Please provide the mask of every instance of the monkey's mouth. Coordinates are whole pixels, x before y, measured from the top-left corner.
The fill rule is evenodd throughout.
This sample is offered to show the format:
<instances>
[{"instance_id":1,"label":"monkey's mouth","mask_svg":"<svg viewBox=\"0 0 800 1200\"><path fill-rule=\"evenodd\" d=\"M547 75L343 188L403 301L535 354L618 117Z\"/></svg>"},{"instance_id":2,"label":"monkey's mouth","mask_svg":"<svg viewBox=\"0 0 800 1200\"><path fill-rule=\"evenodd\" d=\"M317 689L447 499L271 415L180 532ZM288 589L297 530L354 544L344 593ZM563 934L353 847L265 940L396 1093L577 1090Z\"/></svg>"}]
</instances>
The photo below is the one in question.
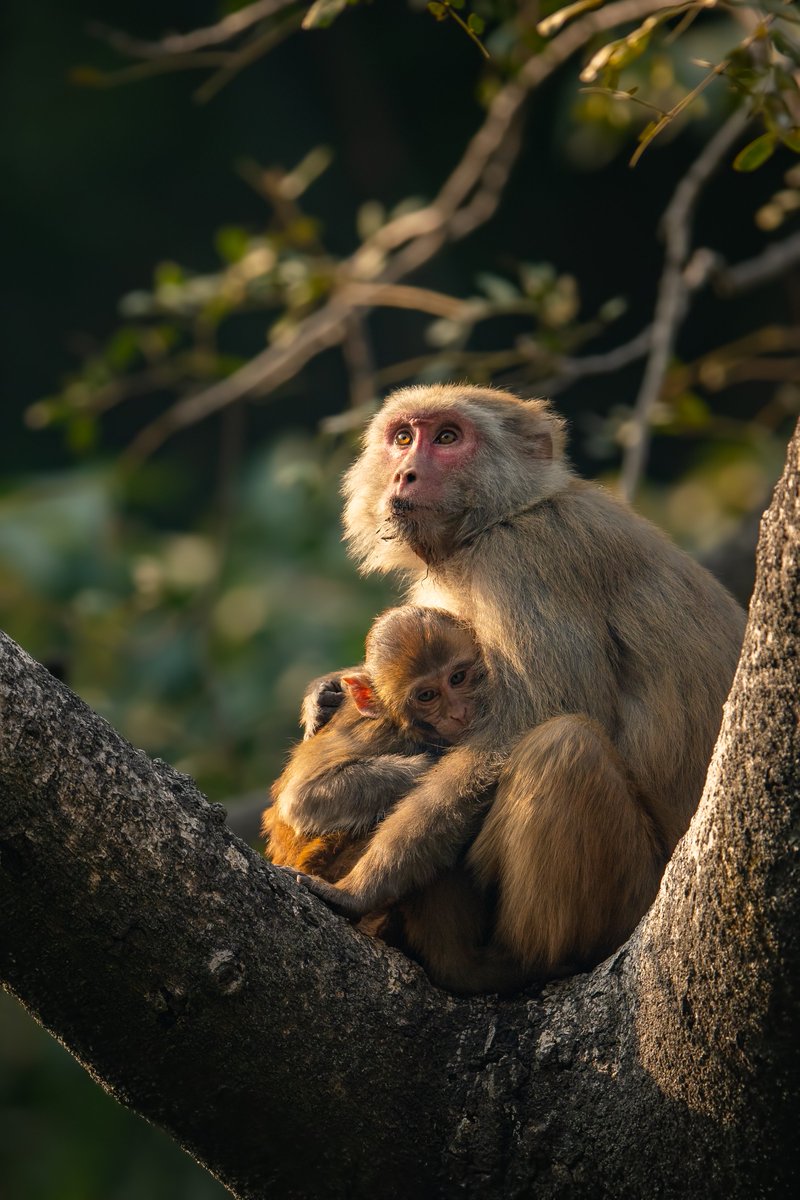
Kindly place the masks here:
<instances>
[{"instance_id":1,"label":"monkey's mouth","mask_svg":"<svg viewBox=\"0 0 800 1200\"><path fill-rule=\"evenodd\" d=\"M441 735L434 726L421 719L417 719L413 721L414 727L424 736L425 744L428 749L435 751L443 751L449 748L452 743L449 739Z\"/></svg>"},{"instance_id":2,"label":"monkey's mouth","mask_svg":"<svg viewBox=\"0 0 800 1200\"><path fill-rule=\"evenodd\" d=\"M396 516L402 516L410 513L414 510L415 506L412 501L406 498L398 497L392 497L390 504L392 514Z\"/></svg>"}]
</instances>

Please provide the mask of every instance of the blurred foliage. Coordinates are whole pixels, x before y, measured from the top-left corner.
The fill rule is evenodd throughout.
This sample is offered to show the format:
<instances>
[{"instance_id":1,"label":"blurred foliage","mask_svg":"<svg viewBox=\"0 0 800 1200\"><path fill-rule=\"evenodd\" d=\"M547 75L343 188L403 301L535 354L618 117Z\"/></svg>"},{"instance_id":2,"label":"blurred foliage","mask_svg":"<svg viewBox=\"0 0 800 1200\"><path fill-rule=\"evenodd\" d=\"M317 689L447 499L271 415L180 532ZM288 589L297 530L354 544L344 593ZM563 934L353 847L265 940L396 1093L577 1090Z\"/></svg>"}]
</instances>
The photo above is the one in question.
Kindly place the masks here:
<instances>
[{"instance_id":1,"label":"blurred foliage","mask_svg":"<svg viewBox=\"0 0 800 1200\"><path fill-rule=\"evenodd\" d=\"M296 434L249 455L226 484L223 512L219 493L190 529L155 529L143 514L157 499L162 483L158 469L144 470L136 480L136 499L125 498L112 468L86 467L21 483L0 498L0 610L11 616L10 630L34 655L64 672L71 686L132 741L187 773L214 799L266 786L278 772L283 750L297 733L299 702L309 679L340 664L360 661L366 629L388 594L382 585L358 581L345 557L338 530L338 478L348 450ZM171 479L171 491L181 488L181 479Z\"/></svg>"},{"instance_id":2,"label":"blurred foliage","mask_svg":"<svg viewBox=\"0 0 800 1200\"><path fill-rule=\"evenodd\" d=\"M707 204L698 235L731 262L760 252L765 237L793 234L800 210L797 6L778 1L677 4L588 43L582 69L575 61L545 93L492 234L447 252L411 287L356 315L339 340L272 391L251 393L153 455L137 439L181 401L235 375L267 347L285 347L345 287L374 285L386 264L381 231L424 208L488 106L570 24L604 7L604 1L453 0L449 3L346 2L180 4L152 7L151 25L230 21L231 38L192 49L180 33L150 41L95 25L98 64L74 69L73 82L104 88L152 77L151 88L167 89L169 72L195 69L205 77L194 97L230 104L209 145L215 105L190 129L174 122L185 92L86 94L79 118L51 88L55 74L77 64L59 57L67 19L56 6L41 24L18 9L30 49L15 70L35 93L6 139L26 166L8 254L20 263L7 361L20 343L24 379L36 378L57 330L98 290L97 334L72 336L79 364L38 400L18 380L6 392L9 413L24 409L29 441L9 415L7 466L0 480L0 623L136 744L192 775L212 799L227 801L267 790L297 729L299 697L312 676L357 660L372 616L393 597L386 583L358 579L340 543L338 481L357 430L391 385L456 377L551 393L572 422L572 451L581 468L614 486L619 459L635 433L632 403L642 356L610 371L610 355L648 325L661 260L653 251L654 227L683 171L737 102L754 113L752 133ZM745 302L701 299L672 356L651 420L655 453L637 505L692 551L711 549L763 502L780 469L788 430L800 407L800 298L790 281L784 291ZM4 1001L0 1011L0 1193L12 1200L205 1200L221 1190L162 1137L111 1104L59 1047ZM209 179L231 155L252 196L249 207ZM68 213L60 191L85 127ZM84 246L94 223L103 227L88 262L64 249ZM305 58L293 57L300 20L309 32ZM327 110L351 93L356 97L334 122ZM114 316L109 296L118 283L124 295ZM647 148L633 175L624 164Z\"/></svg>"},{"instance_id":3,"label":"blurred foliage","mask_svg":"<svg viewBox=\"0 0 800 1200\"><path fill-rule=\"evenodd\" d=\"M290 170L242 159L238 172L268 206L265 227L255 230L233 223L218 229L215 245L220 267L209 273L169 259L156 266L151 287L126 294L119 305L126 322L90 354L58 393L30 405L26 418L31 429L64 427L69 448L88 453L101 441L100 421L111 410L150 395L172 395L176 404L143 428L130 447L134 461L154 451L176 427L201 418L185 415L180 401L233 377L233 385L253 355L233 350L243 342L236 331L262 313L267 346L293 353L300 344L300 366L331 345L341 345L350 378L351 416L340 417L334 428L357 427L390 384L458 377L509 384L518 389L558 391L561 377L571 378L571 357L626 312L627 300L607 294L596 315L583 316L576 277L547 262L515 262L506 275L481 269L472 295L384 285L395 227L425 208L425 199L409 195L389 207L374 197L357 209L348 254L330 247L324 219L305 204L306 193L334 161L330 147L315 146ZM692 121L710 133L736 102L765 130L738 151L731 164L738 172L754 172L777 153L800 153L800 26L794 4L771 0L760 6L740 0L693 0L677 5L663 4L613 38L589 38L585 66L574 72L564 153L584 169L598 169L633 147L632 164L657 137L674 138ZM439 21L453 20L486 50L489 61L477 85L482 105L488 107L505 81L521 73L563 28L610 4L597 0L519 6L488 0L471 8L461 1L426 6ZM146 43L118 31L99 30L115 49L139 59L144 73L194 66L230 76L275 47L269 35L293 5L256 1L222 19L213 40L205 29L200 44L177 35ZM377 362L360 306L416 310L436 317L419 336L431 349L404 360L383 354ZM774 230L797 212L797 191L790 181L753 216L759 229ZM354 321L302 348L311 318L338 302L350 307ZM327 28L360 0L320 0L305 11L304 29ZM683 414L666 394L654 430L670 434L685 426ZM209 44L227 44L230 61L208 63L198 52ZM624 451L629 413L615 405L618 420L611 439ZM715 434L714 421L701 421L697 404L691 432ZM105 76L108 82L127 80L125 70ZM714 348L711 355L727 354L725 345Z\"/></svg>"},{"instance_id":4,"label":"blurred foliage","mask_svg":"<svg viewBox=\"0 0 800 1200\"><path fill-rule=\"evenodd\" d=\"M348 448L332 441L294 434L247 455L223 495L219 492L190 528L163 528L147 517L169 497L178 498L184 481L152 468L139 474L133 494L125 494L111 466L81 467L36 478L8 482L0 500L0 610L3 626L136 744L194 776L210 797L226 800L235 812L237 793L265 793L295 736L300 699L310 677L361 658L364 635L375 612L387 602L386 587L357 579L340 543L338 479ZM35 1027L14 1002L0 995L0 1194L4 1200L210 1200L228 1193L163 1135L110 1101L61 1047Z\"/></svg>"}]
</instances>

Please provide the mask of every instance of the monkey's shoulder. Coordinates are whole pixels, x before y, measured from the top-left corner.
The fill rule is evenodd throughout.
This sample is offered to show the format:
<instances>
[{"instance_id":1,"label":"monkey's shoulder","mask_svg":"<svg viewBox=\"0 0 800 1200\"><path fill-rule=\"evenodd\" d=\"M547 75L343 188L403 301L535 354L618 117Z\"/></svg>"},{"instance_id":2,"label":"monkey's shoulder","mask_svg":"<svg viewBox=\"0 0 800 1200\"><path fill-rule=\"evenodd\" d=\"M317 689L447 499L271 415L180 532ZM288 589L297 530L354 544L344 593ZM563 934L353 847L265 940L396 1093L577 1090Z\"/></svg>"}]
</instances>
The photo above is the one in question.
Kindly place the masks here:
<instances>
[{"instance_id":1,"label":"monkey's shoulder","mask_svg":"<svg viewBox=\"0 0 800 1200\"><path fill-rule=\"evenodd\" d=\"M580 598L582 583L596 595L631 597L630 589L652 595L656 592L679 607L698 603L724 611L735 627L740 624L741 608L719 582L689 554L673 542L662 529L636 511L623 499L596 482L573 477L566 488L539 504L524 518L526 538L536 548L534 570L552 583L567 579Z\"/></svg>"}]
</instances>

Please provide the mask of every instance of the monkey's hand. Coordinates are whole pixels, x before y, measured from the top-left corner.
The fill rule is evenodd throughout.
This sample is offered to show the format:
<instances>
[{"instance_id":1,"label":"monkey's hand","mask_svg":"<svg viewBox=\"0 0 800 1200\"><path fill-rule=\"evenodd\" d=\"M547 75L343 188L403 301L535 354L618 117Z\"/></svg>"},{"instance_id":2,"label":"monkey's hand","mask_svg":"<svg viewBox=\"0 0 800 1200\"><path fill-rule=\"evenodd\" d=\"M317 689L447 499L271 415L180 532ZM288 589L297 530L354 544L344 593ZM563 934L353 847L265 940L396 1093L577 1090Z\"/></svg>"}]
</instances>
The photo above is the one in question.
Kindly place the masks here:
<instances>
[{"instance_id":1,"label":"monkey's hand","mask_svg":"<svg viewBox=\"0 0 800 1200\"><path fill-rule=\"evenodd\" d=\"M338 675L315 679L307 688L301 707L301 723L304 729L304 739L308 739L325 726L340 706L345 695Z\"/></svg>"},{"instance_id":2,"label":"monkey's hand","mask_svg":"<svg viewBox=\"0 0 800 1200\"><path fill-rule=\"evenodd\" d=\"M336 912L352 919L357 919L364 915L369 910L353 895L344 891L320 877L309 875L287 867L279 868L288 872L300 884L323 901Z\"/></svg>"}]
</instances>

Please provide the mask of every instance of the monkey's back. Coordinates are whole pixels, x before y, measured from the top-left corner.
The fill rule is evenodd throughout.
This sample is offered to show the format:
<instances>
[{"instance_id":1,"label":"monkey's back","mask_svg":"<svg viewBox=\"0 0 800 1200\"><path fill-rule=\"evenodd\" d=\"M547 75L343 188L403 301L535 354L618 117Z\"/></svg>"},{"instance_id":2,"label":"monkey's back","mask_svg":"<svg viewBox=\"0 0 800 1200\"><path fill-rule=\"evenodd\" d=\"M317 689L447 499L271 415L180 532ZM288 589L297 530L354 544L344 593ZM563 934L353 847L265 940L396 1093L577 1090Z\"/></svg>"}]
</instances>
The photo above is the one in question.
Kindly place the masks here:
<instances>
[{"instance_id":1,"label":"monkey's back","mask_svg":"<svg viewBox=\"0 0 800 1200\"><path fill-rule=\"evenodd\" d=\"M311 737L295 746L284 770L271 789L272 805L263 812L261 830L267 844L264 853L277 865L288 866L308 874L318 875L333 883L344 877L361 856L369 840L369 832L364 836L335 827L335 820L325 804L324 796L332 790L327 785L347 770L363 768L362 781L368 781L371 764L388 756L411 757L425 750L418 737L383 716L372 718L362 716L349 693L345 692L343 700L326 725ZM324 812L321 828L298 828L298 818L312 795L316 795ZM358 811L360 799L354 777L352 786L351 817ZM370 817L361 828L367 828L375 822Z\"/></svg>"}]
</instances>

